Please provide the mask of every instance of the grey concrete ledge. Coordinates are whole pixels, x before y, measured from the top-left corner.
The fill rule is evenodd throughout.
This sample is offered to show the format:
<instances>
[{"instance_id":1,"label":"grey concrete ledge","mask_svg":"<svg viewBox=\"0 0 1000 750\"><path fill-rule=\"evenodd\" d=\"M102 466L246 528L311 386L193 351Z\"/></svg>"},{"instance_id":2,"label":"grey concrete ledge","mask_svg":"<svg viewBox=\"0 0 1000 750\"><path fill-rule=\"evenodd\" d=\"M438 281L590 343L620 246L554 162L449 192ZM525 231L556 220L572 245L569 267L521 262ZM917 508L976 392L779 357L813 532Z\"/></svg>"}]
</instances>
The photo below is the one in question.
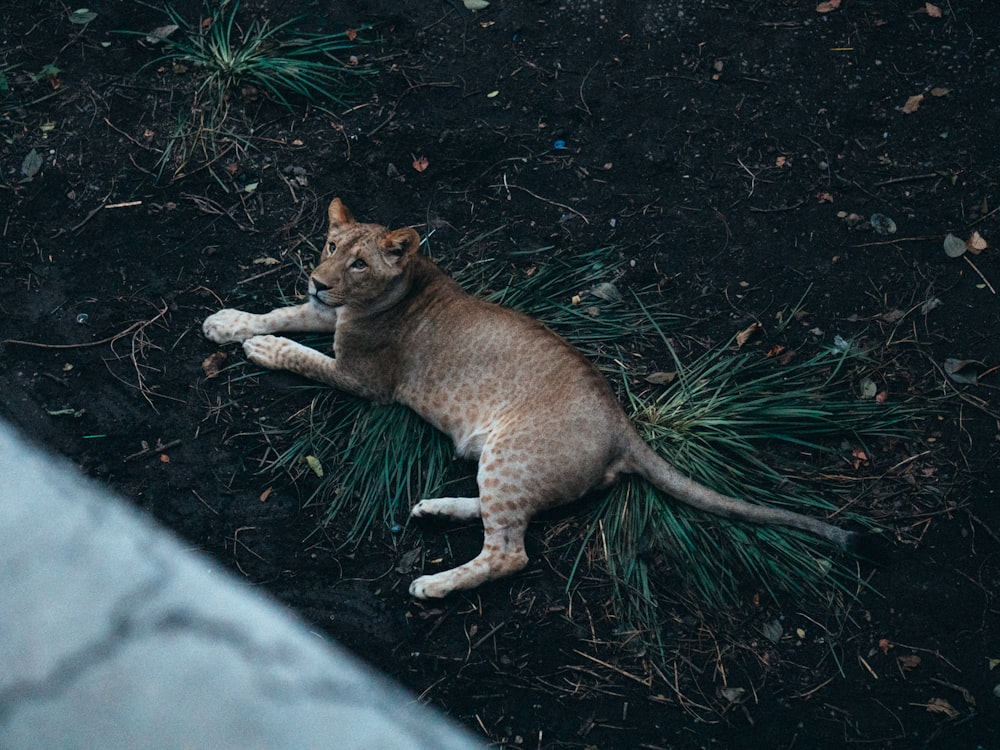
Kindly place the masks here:
<instances>
[{"instance_id":1,"label":"grey concrete ledge","mask_svg":"<svg viewBox=\"0 0 1000 750\"><path fill-rule=\"evenodd\" d=\"M213 569L211 562L186 551L167 533L60 462L39 453L0 422L0 476L5 481L0 500L0 748L7 750L92 748L387 749L463 749L481 746L337 647L323 642L255 591Z\"/></svg>"}]
</instances>

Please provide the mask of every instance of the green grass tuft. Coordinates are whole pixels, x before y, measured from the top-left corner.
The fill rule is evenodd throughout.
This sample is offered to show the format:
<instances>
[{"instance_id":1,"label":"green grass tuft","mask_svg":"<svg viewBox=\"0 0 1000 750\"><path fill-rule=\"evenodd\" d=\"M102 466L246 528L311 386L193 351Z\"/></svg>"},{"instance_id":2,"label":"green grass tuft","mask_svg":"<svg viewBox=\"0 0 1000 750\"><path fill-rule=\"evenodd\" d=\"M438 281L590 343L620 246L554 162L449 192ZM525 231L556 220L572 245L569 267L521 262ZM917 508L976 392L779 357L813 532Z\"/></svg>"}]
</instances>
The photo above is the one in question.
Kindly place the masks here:
<instances>
[{"instance_id":1,"label":"green grass tuft","mask_svg":"<svg viewBox=\"0 0 1000 750\"><path fill-rule=\"evenodd\" d=\"M247 139L227 124L234 92L239 88L253 87L291 110L294 99L328 105L348 105L356 93L356 82L373 71L363 67L350 65L341 59L358 44L353 31L328 34L293 33L293 28L301 19L295 18L273 25L266 20L253 19L245 27L238 22L239 0L222 0L209 8L205 22L191 22L169 6L165 9L171 25L179 27L175 33L160 40L165 52L142 67L167 64L176 70L187 69L197 82L188 109L180 115L176 129L170 136L158 163L157 177L162 177L168 170L174 180L212 164L234 148L245 149ZM124 32L145 37L145 32ZM217 174L215 179L225 186Z\"/></svg>"},{"instance_id":2,"label":"green grass tuft","mask_svg":"<svg viewBox=\"0 0 1000 750\"><path fill-rule=\"evenodd\" d=\"M827 478L820 489L818 460L827 464L836 459L834 446L845 439L864 447L875 439L910 435L919 410L906 404L885 405L855 397L852 384L860 371L873 364L862 351L854 346L839 349L823 348L791 365L758 354L733 352L728 346L707 353L686 366L676 359L678 381L666 390L639 394L628 388L628 376L623 377L628 411L641 434L661 455L696 480L726 494L831 519L833 523L869 527L873 524L863 516L840 511L849 501L844 487ZM597 506L589 523L590 537L600 527L608 568L627 629L639 629L654 643L659 641L659 606L668 598L665 584L668 575L712 608L726 608L738 602L740 588L750 577L773 593L787 592L799 600L821 601L833 592L850 594L859 585L854 567L829 544L803 532L782 527L763 527L706 516L663 495L639 478L632 478L611 489ZM769 452L782 445L808 455L806 459L776 458Z\"/></svg>"}]
</instances>

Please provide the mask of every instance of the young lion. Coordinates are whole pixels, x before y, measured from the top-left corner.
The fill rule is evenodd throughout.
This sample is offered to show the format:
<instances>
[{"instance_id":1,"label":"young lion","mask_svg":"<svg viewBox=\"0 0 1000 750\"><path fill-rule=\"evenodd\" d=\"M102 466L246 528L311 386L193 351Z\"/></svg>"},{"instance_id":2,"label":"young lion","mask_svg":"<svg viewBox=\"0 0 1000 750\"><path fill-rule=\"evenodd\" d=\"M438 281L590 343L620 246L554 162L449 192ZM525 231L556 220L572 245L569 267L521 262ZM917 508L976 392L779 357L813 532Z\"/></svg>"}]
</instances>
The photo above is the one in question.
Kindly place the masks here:
<instances>
[{"instance_id":1,"label":"young lion","mask_svg":"<svg viewBox=\"0 0 1000 750\"><path fill-rule=\"evenodd\" d=\"M419 236L411 227L391 231L379 225L358 223L338 198L329 204L329 233L319 263L309 279L309 302L257 315L225 308L204 320L203 333L216 343L241 342L249 360L268 368L287 370L373 400L405 404L453 439L459 455L478 460L478 497L450 497L420 500L412 509L413 517L434 516L483 520L485 542L478 557L453 569L417 578L410 587L411 596L422 599L444 596L520 570L528 563L523 540L529 519L538 512L578 499L592 489L608 486L625 472L638 474L664 492L692 506L723 517L800 528L845 548L854 548L862 536L809 517L724 496L685 477L653 451L638 435L597 368L555 333L529 317L470 296L418 250ZM334 332L333 358L283 337L263 335L283 331Z\"/></svg>"}]
</instances>

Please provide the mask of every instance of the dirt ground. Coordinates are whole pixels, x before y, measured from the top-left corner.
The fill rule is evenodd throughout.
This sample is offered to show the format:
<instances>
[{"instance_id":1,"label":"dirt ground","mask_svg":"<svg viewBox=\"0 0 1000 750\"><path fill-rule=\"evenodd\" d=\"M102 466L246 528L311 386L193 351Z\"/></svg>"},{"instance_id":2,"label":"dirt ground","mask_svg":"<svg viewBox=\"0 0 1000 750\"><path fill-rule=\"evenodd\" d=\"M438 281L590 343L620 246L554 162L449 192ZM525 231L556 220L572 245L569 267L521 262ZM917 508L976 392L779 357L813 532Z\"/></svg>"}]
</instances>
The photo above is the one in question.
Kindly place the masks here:
<instances>
[{"instance_id":1,"label":"dirt ground","mask_svg":"<svg viewBox=\"0 0 1000 750\"><path fill-rule=\"evenodd\" d=\"M92 5L96 19L73 24L69 5L42 0L0 7L0 159L1 414L32 440L66 457L203 551L497 746L534 748L871 747L1000 748L1000 568L998 330L1000 40L993 2L848 1L824 14L812 2L560 2L497 0L475 15L458 2L246 0L237 17L297 21L301 31L332 32L373 24L358 58L378 71L348 105L332 113L298 102L291 113L249 89L233 93L215 175L192 159L182 177L156 176L156 165L190 96L192 72L149 63L158 53L136 35L166 23L166 15L138 1ZM266 472L280 426L310 399L294 377L246 368L234 347L225 376L207 379L201 362L218 350L199 333L203 317L224 305L264 311L299 290L322 235L325 204L336 194L362 219L429 232L438 258L487 231L476 257L505 257L517 251L615 246L632 261L622 289L656 283L674 311L689 318L687 351L720 345L755 320L768 329L778 311L806 298L804 324L820 340L863 335L889 352L908 385L888 398L919 398L932 409L916 445L924 491L900 492L890 524L900 542L849 614L808 612L794 601L773 602L787 634L774 645L762 636L751 590L743 610L705 614L695 602L663 615L677 643L673 663L660 671L621 641L599 575L569 596L558 541L575 532L571 515L532 527L527 572L433 606L414 604L405 591L413 572L397 572L404 549L387 529L356 551L339 550L340 528L316 529L323 510L304 505L313 485ZM480 538L474 527L428 533L457 561L473 556ZM990 246L978 254L945 255L946 234L968 241L977 232ZM960 371L977 382L956 382L944 373L947 359L972 360ZM196 24L205 6L186 0L173 6ZM872 228L873 213L891 218L898 231L883 235Z\"/></svg>"}]
</instances>

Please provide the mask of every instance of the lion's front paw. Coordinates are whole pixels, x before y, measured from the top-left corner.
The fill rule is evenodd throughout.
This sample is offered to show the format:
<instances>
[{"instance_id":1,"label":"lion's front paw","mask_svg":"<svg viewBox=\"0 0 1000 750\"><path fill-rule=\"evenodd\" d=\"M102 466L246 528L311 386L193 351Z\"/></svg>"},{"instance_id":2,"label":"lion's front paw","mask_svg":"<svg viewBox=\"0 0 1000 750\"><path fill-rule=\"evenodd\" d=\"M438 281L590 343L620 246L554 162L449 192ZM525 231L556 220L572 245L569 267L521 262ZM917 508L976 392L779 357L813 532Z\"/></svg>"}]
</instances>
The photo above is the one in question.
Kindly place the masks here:
<instances>
[{"instance_id":1,"label":"lion's front paw","mask_svg":"<svg viewBox=\"0 0 1000 750\"><path fill-rule=\"evenodd\" d=\"M452 589L445 580L441 580L447 577L440 573L433 575L428 575L420 576L412 582L409 588L409 593L413 598L422 600L442 598L451 593Z\"/></svg>"},{"instance_id":2,"label":"lion's front paw","mask_svg":"<svg viewBox=\"0 0 1000 750\"><path fill-rule=\"evenodd\" d=\"M254 317L252 314L233 309L223 309L206 318L203 324L203 333L209 339L219 344L244 341L254 334L251 323Z\"/></svg>"},{"instance_id":3,"label":"lion's front paw","mask_svg":"<svg viewBox=\"0 0 1000 750\"><path fill-rule=\"evenodd\" d=\"M285 369L288 349L294 346L294 342L286 338L270 335L257 335L247 339L243 343L244 352L251 361L269 369Z\"/></svg>"}]
</instances>

